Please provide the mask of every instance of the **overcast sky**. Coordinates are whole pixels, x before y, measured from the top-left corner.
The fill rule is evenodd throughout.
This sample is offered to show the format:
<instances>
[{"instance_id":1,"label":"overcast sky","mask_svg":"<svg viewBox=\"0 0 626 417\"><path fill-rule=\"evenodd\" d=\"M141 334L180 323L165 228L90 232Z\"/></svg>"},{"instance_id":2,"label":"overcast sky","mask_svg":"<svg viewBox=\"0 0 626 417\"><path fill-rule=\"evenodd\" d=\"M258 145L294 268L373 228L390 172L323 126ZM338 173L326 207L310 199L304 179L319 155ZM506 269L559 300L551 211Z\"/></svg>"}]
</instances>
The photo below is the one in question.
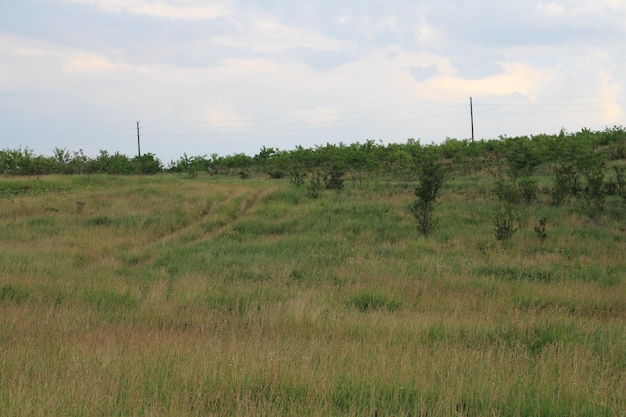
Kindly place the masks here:
<instances>
[{"instance_id":1,"label":"overcast sky","mask_svg":"<svg viewBox=\"0 0 626 417\"><path fill-rule=\"evenodd\" d=\"M626 125L626 0L359 0L258 1L142 0L0 0L0 149L30 148L37 154L50 155L55 147L97 156L100 149L132 156L137 153L136 121L140 122L141 151L154 153L165 163L187 155L229 155L241 152L253 155L263 146L286 150L342 142L348 144L371 139L385 143L419 139L424 143L440 142L448 138L471 138L469 97L473 98L476 139L578 130L585 127L595 130Z\"/></svg>"}]
</instances>

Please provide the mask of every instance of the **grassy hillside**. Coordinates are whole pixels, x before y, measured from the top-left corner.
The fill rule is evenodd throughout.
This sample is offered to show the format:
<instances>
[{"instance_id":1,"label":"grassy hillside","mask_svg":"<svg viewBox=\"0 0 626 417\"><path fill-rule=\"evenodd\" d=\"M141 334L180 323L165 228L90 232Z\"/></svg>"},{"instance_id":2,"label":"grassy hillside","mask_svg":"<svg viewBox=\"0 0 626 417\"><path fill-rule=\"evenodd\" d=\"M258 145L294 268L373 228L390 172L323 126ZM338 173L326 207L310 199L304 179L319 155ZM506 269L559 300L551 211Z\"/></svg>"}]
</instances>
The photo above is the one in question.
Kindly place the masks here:
<instances>
[{"instance_id":1,"label":"grassy hillside","mask_svg":"<svg viewBox=\"0 0 626 417\"><path fill-rule=\"evenodd\" d=\"M318 199L308 198L306 189L282 180L163 176L148 177L72 176L0 179L0 416L351 416L619 416L626 410L626 228L623 206L612 196L602 216L586 216L570 206L552 207L545 189L551 179L540 177L539 202L520 206L515 235L506 241L495 240L493 180L481 173L447 178L436 210L439 225L429 238L420 237L408 207L414 198L411 188L380 178L355 187L348 181L343 192L324 191ZM543 216L548 220L544 240L533 230Z\"/></svg>"}]
</instances>

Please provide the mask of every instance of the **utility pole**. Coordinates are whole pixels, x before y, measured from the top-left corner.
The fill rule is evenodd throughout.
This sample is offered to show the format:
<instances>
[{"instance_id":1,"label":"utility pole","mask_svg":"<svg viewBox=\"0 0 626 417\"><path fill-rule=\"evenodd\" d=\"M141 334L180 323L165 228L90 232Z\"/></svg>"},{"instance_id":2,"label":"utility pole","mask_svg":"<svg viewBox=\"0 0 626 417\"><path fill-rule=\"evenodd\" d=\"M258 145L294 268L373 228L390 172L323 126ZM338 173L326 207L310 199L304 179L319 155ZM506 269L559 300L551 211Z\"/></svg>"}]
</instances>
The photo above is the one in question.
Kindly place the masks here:
<instances>
[{"instance_id":1,"label":"utility pole","mask_svg":"<svg viewBox=\"0 0 626 417\"><path fill-rule=\"evenodd\" d=\"M137 130L137 139L138 153L138 157L141 157L140 139L140 132L139 121L136 122Z\"/></svg>"},{"instance_id":2,"label":"utility pole","mask_svg":"<svg viewBox=\"0 0 626 417\"><path fill-rule=\"evenodd\" d=\"M470 98L470 107L471 125L471 139L473 143L474 141L474 127L473 108L473 101L471 96Z\"/></svg>"}]
</instances>

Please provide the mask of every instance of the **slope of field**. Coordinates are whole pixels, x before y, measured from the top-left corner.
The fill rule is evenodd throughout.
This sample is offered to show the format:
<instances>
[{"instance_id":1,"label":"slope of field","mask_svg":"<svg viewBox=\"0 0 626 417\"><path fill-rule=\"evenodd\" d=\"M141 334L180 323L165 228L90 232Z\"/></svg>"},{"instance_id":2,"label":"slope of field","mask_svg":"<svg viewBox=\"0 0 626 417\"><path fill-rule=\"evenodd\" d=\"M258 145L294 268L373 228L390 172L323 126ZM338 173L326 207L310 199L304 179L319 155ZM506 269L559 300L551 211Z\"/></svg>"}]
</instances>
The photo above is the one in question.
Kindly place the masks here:
<instances>
[{"instance_id":1,"label":"slope of field","mask_svg":"<svg viewBox=\"0 0 626 417\"><path fill-rule=\"evenodd\" d=\"M418 236L408 206L413 198L411 189L383 181L308 198L305 190L282 180L237 180L221 177L183 178L169 175L150 177L78 176L0 179L0 416L340 416L619 416L626 408L626 237L623 212L588 218L566 207L524 206L519 230L508 242L495 241L493 230L494 204L487 178L479 175L448 180L437 209L440 225L428 239ZM546 240L539 239L533 229L541 216L548 219Z\"/></svg>"}]
</instances>

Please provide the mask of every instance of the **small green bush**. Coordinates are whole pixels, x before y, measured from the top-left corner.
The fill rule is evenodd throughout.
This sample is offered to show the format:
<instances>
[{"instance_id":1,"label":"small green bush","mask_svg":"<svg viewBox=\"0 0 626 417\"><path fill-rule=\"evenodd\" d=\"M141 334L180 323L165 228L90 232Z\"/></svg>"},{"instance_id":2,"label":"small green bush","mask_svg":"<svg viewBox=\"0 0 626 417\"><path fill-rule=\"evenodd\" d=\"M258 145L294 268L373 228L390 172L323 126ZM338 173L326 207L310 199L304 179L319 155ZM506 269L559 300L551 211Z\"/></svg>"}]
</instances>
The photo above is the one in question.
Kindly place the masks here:
<instances>
[{"instance_id":1,"label":"small green bush","mask_svg":"<svg viewBox=\"0 0 626 417\"><path fill-rule=\"evenodd\" d=\"M420 181L414 192L417 198L409 208L411 212L417 220L417 231L427 237L438 224L438 219L434 218L434 213L436 202L445 178L445 173L442 165L431 156L423 162L420 168Z\"/></svg>"},{"instance_id":2,"label":"small green bush","mask_svg":"<svg viewBox=\"0 0 626 417\"><path fill-rule=\"evenodd\" d=\"M314 199L318 198L321 194L324 188L322 181L322 176L320 172L316 172L310 176L307 186L306 194L308 198Z\"/></svg>"},{"instance_id":3,"label":"small green bush","mask_svg":"<svg viewBox=\"0 0 626 417\"><path fill-rule=\"evenodd\" d=\"M515 233L519 229L514 226L516 218L513 210L510 206L506 206L495 212L494 220L494 229L496 240L501 241L507 240L511 238Z\"/></svg>"}]
</instances>

